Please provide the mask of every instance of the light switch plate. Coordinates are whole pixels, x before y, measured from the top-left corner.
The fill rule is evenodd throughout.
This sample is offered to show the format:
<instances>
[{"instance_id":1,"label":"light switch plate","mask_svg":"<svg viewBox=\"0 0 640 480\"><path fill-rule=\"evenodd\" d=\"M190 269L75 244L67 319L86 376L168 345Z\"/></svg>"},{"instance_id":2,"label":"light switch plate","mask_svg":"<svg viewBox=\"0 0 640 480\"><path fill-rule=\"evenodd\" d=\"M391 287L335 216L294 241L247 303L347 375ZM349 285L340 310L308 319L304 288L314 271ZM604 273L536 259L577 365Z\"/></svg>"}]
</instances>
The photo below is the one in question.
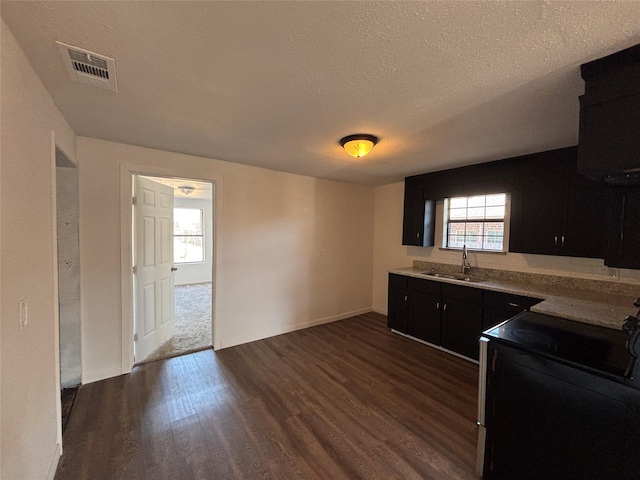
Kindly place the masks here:
<instances>
[{"instance_id":1,"label":"light switch plate","mask_svg":"<svg viewBox=\"0 0 640 480\"><path fill-rule=\"evenodd\" d=\"M20 330L22 330L28 323L28 315L27 300L26 298L22 300L21 300L19 305L20 313L20 320L19 318Z\"/></svg>"}]
</instances>

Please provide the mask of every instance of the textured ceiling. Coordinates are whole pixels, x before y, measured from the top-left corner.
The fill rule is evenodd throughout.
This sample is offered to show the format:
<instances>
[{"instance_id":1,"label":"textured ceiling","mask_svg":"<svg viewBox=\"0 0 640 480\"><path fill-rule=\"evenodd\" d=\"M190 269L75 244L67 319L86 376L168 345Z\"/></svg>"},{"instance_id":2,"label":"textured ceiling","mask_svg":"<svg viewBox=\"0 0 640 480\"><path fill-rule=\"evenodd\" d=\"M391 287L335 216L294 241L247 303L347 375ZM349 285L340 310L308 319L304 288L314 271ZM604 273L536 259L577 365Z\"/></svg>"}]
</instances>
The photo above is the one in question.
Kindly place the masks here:
<instances>
[{"instance_id":1,"label":"textured ceiling","mask_svg":"<svg viewBox=\"0 0 640 480\"><path fill-rule=\"evenodd\" d=\"M2 0L0 11L58 106L78 135L226 160L319 177L376 185L402 180L403 176L577 144L578 96L583 90L578 65L640 43L640 2L491 2L95 2L15 2ZM55 39L115 58L119 90L118 94L70 81L56 48ZM345 135L362 132L380 136L380 142L368 157L353 160L337 143Z\"/></svg>"},{"instance_id":2,"label":"textured ceiling","mask_svg":"<svg viewBox=\"0 0 640 480\"><path fill-rule=\"evenodd\" d=\"M212 200L212 196L213 188L211 183L194 180L173 178L157 177L144 176L142 177L171 187L174 189L174 198L185 198L203 200ZM191 186L196 189L188 195L179 190L179 186Z\"/></svg>"}]
</instances>

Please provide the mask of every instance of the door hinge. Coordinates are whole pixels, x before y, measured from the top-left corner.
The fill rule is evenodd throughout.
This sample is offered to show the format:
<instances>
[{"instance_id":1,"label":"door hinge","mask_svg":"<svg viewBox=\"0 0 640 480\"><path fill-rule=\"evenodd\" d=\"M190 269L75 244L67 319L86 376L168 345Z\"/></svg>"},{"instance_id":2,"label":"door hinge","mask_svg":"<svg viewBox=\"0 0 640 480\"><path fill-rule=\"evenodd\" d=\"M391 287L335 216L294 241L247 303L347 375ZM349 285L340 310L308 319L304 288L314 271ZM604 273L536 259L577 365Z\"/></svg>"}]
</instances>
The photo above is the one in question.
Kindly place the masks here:
<instances>
[{"instance_id":1,"label":"door hinge","mask_svg":"<svg viewBox=\"0 0 640 480\"><path fill-rule=\"evenodd\" d=\"M132 205L135 205L133 206L137 205L137 197L133 196L135 197L132 197Z\"/></svg>"},{"instance_id":2,"label":"door hinge","mask_svg":"<svg viewBox=\"0 0 640 480\"><path fill-rule=\"evenodd\" d=\"M132 268L132 273L135 274L137 273L137 268L138 267L134 266Z\"/></svg>"},{"instance_id":3,"label":"door hinge","mask_svg":"<svg viewBox=\"0 0 640 480\"><path fill-rule=\"evenodd\" d=\"M138 341L138 335L136 332L133 337L135 343L136 342Z\"/></svg>"}]
</instances>

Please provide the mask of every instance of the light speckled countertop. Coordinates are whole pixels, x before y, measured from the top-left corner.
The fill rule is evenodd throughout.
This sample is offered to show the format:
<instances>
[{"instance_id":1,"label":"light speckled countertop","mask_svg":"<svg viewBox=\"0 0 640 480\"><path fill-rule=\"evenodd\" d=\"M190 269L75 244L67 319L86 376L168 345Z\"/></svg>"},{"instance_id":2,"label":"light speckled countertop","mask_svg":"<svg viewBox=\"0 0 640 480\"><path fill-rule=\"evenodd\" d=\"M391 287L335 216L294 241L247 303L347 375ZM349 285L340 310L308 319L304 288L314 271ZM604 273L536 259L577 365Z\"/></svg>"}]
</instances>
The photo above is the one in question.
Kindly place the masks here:
<instances>
[{"instance_id":1,"label":"light speckled countertop","mask_svg":"<svg viewBox=\"0 0 640 480\"><path fill-rule=\"evenodd\" d=\"M640 285L635 285L560 277L483 269L471 269L471 275L483 281L471 282L424 275L434 267L438 272L449 273L458 272L460 267L450 265L416 262L413 267L395 269L388 272L391 273L493 291L543 299L543 301L533 306L530 311L585 323L620 329L627 315L637 315L638 309L633 306L633 302L640 294Z\"/></svg>"}]
</instances>

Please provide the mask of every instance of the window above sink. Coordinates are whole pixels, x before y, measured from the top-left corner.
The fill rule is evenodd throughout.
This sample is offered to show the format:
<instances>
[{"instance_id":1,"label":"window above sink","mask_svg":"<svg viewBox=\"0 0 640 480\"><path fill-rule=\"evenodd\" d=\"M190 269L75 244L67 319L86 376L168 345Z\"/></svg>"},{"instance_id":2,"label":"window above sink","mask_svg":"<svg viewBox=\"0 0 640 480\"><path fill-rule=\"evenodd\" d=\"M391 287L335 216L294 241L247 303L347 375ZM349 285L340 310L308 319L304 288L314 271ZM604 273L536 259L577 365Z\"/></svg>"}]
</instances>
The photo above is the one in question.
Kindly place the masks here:
<instances>
[{"instance_id":1,"label":"window above sink","mask_svg":"<svg viewBox=\"0 0 640 480\"><path fill-rule=\"evenodd\" d=\"M506 252L506 227L509 223L509 204L510 196L504 192L492 194L445 198L442 219L442 247L449 249L461 249L466 245L467 249L472 250L496 252Z\"/></svg>"}]
</instances>

